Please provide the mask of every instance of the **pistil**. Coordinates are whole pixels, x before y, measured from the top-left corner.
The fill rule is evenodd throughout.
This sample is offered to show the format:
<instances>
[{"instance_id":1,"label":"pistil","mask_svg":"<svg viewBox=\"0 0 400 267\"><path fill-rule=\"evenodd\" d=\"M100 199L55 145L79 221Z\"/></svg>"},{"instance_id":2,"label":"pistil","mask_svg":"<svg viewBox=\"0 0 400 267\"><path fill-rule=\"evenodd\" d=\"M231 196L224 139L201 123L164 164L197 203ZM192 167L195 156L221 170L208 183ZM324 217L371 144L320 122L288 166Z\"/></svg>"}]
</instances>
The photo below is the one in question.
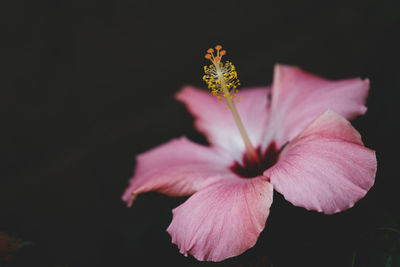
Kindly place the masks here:
<instances>
[{"instance_id":1,"label":"pistil","mask_svg":"<svg viewBox=\"0 0 400 267\"><path fill-rule=\"evenodd\" d=\"M233 100L237 95L237 86L240 85L235 67L231 62L221 63L222 56L226 54L225 50L220 51L222 47L219 45L214 48L218 51L217 52L215 57L213 48L209 48L205 57L213 63L209 67L205 66L205 75L203 79L208 85L213 95L217 96L220 101L223 102L221 95L225 98L228 110L230 109L246 148L247 156L255 162L259 161L258 153L251 142L240 117ZM239 103L240 97L237 100Z\"/></svg>"}]
</instances>

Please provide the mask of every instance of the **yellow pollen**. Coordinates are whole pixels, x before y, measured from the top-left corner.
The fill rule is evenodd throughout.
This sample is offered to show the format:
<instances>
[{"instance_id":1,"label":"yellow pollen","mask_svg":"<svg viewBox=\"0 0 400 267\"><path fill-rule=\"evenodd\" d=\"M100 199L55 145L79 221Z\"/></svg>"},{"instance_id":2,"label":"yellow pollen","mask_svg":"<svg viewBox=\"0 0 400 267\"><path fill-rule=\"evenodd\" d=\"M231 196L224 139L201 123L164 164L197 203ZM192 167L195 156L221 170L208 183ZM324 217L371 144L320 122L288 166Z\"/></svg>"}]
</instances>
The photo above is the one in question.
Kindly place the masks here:
<instances>
[{"instance_id":1,"label":"yellow pollen","mask_svg":"<svg viewBox=\"0 0 400 267\"><path fill-rule=\"evenodd\" d=\"M212 62L212 64L204 67L204 73L203 80L207 83L208 87L211 91L214 96L222 95L226 98L225 94L231 92L233 93L236 92L233 97L237 97L238 90L236 89L240 84L236 70L235 66L231 62L227 61L224 63L221 62L222 56L227 55L225 50L220 51L223 47L219 45L214 48L218 51L214 56L214 49L211 48L207 50L207 54L204 57ZM226 87L225 89L222 87Z\"/></svg>"},{"instance_id":2,"label":"yellow pollen","mask_svg":"<svg viewBox=\"0 0 400 267\"><path fill-rule=\"evenodd\" d=\"M204 66L204 74L203 78L211 92L212 95L217 97L222 102L224 102L222 96L227 104L226 109L230 109L236 124L244 142L246 148L247 156L256 161L259 161L258 155L254 147L251 142L237 111L234 101L235 97L239 103L241 96L238 96L237 88L240 84L235 66L231 62L227 61L224 63L221 62L222 57L227 54L225 50L220 51L223 47L220 45L215 46L216 51L217 51L215 56L212 48L208 49L205 58L211 61L213 63L208 66Z\"/></svg>"}]
</instances>

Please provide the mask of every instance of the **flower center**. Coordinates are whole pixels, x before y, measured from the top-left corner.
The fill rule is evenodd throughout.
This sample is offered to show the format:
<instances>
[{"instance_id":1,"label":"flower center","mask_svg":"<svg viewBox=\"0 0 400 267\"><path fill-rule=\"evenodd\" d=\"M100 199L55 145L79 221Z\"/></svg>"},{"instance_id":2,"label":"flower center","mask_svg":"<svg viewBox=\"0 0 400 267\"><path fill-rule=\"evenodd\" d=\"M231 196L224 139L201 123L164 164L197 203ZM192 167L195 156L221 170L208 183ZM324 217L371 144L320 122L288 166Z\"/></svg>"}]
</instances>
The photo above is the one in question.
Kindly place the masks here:
<instances>
[{"instance_id":1,"label":"flower center","mask_svg":"<svg viewBox=\"0 0 400 267\"><path fill-rule=\"evenodd\" d=\"M258 154L259 161L255 161L245 156L243 158L243 165L236 162L230 167L231 171L240 176L244 178L251 178L262 175L265 170L273 166L277 162L279 155L279 150L275 143L271 143L266 150L262 154L259 146L256 150Z\"/></svg>"},{"instance_id":2,"label":"flower center","mask_svg":"<svg viewBox=\"0 0 400 267\"><path fill-rule=\"evenodd\" d=\"M205 58L210 60L212 63L209 67L205 66L204 69L205 74L203 79L207 84L212 94L218 98L222 103L224 98L228 108L231 112L246 147L246 152L245 156L247 161L260 162L260 156L252 144L240 118L233 99L237 97L238 90L236 90L237 86L240 85L235 66L229 61L225 62L225 64L221 63L221 59L226 53L219 44L215 47L216 51L216 55L214 57L214 49L208 49ZM236 101L240 102L240 96Z\"/></svg>"}]
</instances>

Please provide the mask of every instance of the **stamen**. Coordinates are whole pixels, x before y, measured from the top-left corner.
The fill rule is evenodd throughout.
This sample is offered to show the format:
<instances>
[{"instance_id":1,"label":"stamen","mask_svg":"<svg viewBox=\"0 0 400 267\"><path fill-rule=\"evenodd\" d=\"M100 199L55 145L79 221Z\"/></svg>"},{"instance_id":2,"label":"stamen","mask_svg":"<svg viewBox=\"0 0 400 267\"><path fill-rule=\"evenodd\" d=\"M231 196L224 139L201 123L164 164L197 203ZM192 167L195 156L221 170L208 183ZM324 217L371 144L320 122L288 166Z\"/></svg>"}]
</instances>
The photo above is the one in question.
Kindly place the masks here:
<instances>
[{"instance_id":1,"label":"stamen","mask_svg":"<svg viewBox=\"0 0 400 267\"><path fill-rule=\"evenodd\" d=\"M211 91L212 95L216 96L223 103L222 96L224 97L227 105L226 109L230 109L246 147L247 153L249 157L258 162L258 155L248 136L235 106L234 99L238 96L238 92L237 88L240 84L235 66L230 62L226 60L225 64L221 62L222 57L227 54L225 50L220 51L223 47L218 44L215 48L217 52L215 57L213 48L208 49L205 58L211 61L212 64L204 67L205 74L202 79L207 83L208 87ZM239 102L242 96L239 96L236 101Z\"/></svg>"}]
</instances>

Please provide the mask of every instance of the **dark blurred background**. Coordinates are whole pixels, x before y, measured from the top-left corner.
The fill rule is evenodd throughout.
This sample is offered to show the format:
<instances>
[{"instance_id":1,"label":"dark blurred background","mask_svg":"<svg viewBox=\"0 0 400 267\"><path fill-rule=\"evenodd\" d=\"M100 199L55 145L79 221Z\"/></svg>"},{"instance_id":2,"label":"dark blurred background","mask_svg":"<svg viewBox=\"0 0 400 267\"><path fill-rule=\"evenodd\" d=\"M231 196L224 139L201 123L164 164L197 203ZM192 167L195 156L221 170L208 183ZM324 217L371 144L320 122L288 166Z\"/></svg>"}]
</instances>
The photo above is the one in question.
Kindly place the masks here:
<instances>
[{"instance_id":1,"label":"dark blurred background","mask_svg":"<svg viewBox=\"0 0 400 267\"><path fill-rule=\"evenodd\" d=\"M17 1L1 2L1 59L0 100L1 118L0 231L10 237L28 242L0 262L0 266L243 266L377 266L399 266L400 245L399 186L399 116L400 67L400 2L396 0L330 1L179 1ZM153 193L141 195L129 210L120 198L134 169L136 155L182 134L197 142L206 144L205 138L195 131L192 118L181 104L174 100L174 94L185 84L204 86L202 80L205 49L221 43L237 68L243 87L271 84L274 63L296 64L308 71L330 79L357 77L370 78L371 86L367 114L353 122L362 135L366 146L377 150L378 170L375 186L354 208L339 214L328 216L295 207L276 194L267 226L254 247L242 255L217 264L199 262L181 255L165 230L172 219L171 209L182 203L186 198L173 198Z\"/></svg>"}]
</instances>

